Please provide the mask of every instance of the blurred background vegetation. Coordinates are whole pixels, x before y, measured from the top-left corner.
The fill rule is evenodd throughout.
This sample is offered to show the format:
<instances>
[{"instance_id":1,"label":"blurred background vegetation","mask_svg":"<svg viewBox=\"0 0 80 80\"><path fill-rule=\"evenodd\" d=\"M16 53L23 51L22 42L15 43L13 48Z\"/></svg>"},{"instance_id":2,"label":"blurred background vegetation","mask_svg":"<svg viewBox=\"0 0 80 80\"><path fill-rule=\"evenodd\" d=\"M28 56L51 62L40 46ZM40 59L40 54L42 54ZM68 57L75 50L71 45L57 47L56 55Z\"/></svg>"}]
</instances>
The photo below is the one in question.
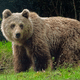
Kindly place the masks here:
<instances>
[{"instance_id":1,"label":"blurred background vegetation","mask_svg":"<svg viewBox=\"0 0 80 80\"><path fill-rule=\"evenodd\" d=\"M37 13L42 17L46 17L57 16L67 17L72 18L79 20L80 20L80 0L0 0L0 25L1 23L2 17L2 13L4 9L9 9L13 12L21 12L22 10L26 8L30 10L31 11L33 11ZM1 31L0 34L0 39L1 41L4 40L4 36L3 38Z\"/></svg>"}]
</instances>

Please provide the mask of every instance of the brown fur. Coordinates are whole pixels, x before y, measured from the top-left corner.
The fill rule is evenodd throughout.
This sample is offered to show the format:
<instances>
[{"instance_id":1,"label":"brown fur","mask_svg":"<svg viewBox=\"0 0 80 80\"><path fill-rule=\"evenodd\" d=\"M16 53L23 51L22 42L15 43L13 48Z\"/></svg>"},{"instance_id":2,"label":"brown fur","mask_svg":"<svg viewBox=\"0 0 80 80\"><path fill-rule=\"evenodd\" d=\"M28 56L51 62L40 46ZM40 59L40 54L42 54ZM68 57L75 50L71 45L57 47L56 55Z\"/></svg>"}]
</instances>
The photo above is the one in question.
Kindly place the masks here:
<instances>
[{"instance_id":1,"label":"brown fur","mask_svg":"<svg viewBox=\"0 0 80 80\"><path fill-rule=\"evenodd\" d=\"M52 65L52 61L51 59L54 55L55 59L54 62L56 62L55 66L61 64L65 63L63 62L70 63L78 62L79 59L80 61L80 22L76 20L68 18L58 17L53 17L45 18L39 17L36 13L32 12L30 12L26 9L21 12L23 13L11 13L11 11L7 10L6 9L3 13L3 18L1 27L3 34L6 38L8 40L12 42L13 42L13 46L14 62L14 68L16 72L19 72L28 70L31 65L33 65L35 71L44 70L47 68L49 63ZM19 30L17 32L20 32L21 36L18 40L16 39L15 39L14 35L16 35L16 32L15 30ZM10 29L10 23L13 22L18 25L13 29ZM19 26L20 23L18 22L23 22L24 26L22 30ZM9 15L6 14L10 13L9 14Z\"/></svg>"},{"instance_id":2,"label":"brown fur","mask_svg":"<svg viewBox=\"0 0 80 80\"><path fill-rule=\"evenodd\" d=\"M67 18L57 17L53 17L55 18L51 18L44 20L51 25L51 29L53 30L53 44L55 44L51 46L53 46L52 49L53 47L53 52L51 53L55 53L55 57L54 55L55 59L55 63L56 62L58 63L55 65L59 65L63 63L64 63L64 62L73 64L75 61L75 63L79 61L77 60L80 60L80 22L76 20ZM48 30L47 34L49 32Z\"/></svg>"},{"instance_id":3,"label":"brown fur","mask_svg":"<svg viewBox=\"0 0 80 80\"><path fill-rule=\"evenodd\" d=\"M14 44L13 48L14 46L14 53L17 53L15 54L14 55L14 66L15 64L14 68L16 72L18 72L25 71L29 69L32 63L30 58L26 55L26 51L24 47L16 45L18 46L15 46Z\"/></svg>"}]
</instances>

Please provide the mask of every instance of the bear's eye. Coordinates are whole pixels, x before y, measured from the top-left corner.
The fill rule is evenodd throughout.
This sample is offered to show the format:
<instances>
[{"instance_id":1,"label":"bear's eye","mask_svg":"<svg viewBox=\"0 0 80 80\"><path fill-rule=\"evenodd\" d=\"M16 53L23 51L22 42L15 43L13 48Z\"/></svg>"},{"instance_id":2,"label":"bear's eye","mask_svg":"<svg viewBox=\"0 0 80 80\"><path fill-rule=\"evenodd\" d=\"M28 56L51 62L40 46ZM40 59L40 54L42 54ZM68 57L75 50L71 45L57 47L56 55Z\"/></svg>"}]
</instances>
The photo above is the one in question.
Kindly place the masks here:
<instances>
[{"instance_id":1,"label":"bear's eye","mask_svg":"<svg viewBox=\"0 0 80 80\"><path fill-rule=\"evenodd\" d=\"M12 30L15 26L15 24L11 24L10 28L11 26Z\"/></svg>"},{"instance_id":2,"label":"bear's eye","mask_svg":"<svg viewBox=\"0 0 80 80\"><path fill-rule=\"evenodd\" d=\"M23 29L23 24L20 24L20 28Z\"/></svg>"}]
</instances>

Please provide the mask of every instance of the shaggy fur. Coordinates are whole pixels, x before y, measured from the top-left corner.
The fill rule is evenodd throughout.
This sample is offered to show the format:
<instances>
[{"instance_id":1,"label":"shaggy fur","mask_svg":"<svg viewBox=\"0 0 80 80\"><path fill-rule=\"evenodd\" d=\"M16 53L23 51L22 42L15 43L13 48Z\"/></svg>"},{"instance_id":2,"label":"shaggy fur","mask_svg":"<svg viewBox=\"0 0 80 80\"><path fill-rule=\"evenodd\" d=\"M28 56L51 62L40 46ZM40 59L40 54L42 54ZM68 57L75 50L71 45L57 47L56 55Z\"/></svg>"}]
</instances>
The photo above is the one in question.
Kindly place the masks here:
<instances>
[{"instance_id":1,"label":"shaggy fur","mask_svg":"<svg viewBox=\"0 0 80 80\"><path fill-rule=\"evenodd\" d=\"M13 44L12 43L14 58L14 70L17 72L25 71L29 69L31 65L32 66L33 66L35 71L44 70L47 68L49 63L52 65L52 57L56 57L55 58L54 62L56 62L55 66L61 64L65 63L63 62L70 63L78 62L79 59L80 61L80 22L76 20L67 18L59 17L53 17L45 18L39 17L36 13L32 12L29 12L29 10L25 9L20 13L13 13L9 10L7 9L3 11L3 18L2 22L1 27L2 32L6 39L12 42ZM16 38L16 34L19 33L20 33L20 37L18 38Z\"/></svg>"}]
</instances>

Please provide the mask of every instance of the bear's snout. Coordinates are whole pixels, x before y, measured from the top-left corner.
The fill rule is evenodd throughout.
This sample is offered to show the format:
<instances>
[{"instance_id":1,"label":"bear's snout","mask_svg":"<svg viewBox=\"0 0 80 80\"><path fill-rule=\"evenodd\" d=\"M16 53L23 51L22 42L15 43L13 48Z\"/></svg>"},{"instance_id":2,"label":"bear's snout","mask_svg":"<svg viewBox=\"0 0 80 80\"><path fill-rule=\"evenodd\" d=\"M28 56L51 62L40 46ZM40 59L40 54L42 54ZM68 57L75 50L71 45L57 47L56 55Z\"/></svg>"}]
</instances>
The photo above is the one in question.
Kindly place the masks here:
<instances>
[{"instance_id":1,"label":"bear's snout","mask_svg":"<svg viewBox=\"0 0 80 80\"><path fill-rule=\"evenodd\" d=\"M16 33L16 38L20 38L21 33L20 35L20 33Z\"/></svg>"}]
</instances>

